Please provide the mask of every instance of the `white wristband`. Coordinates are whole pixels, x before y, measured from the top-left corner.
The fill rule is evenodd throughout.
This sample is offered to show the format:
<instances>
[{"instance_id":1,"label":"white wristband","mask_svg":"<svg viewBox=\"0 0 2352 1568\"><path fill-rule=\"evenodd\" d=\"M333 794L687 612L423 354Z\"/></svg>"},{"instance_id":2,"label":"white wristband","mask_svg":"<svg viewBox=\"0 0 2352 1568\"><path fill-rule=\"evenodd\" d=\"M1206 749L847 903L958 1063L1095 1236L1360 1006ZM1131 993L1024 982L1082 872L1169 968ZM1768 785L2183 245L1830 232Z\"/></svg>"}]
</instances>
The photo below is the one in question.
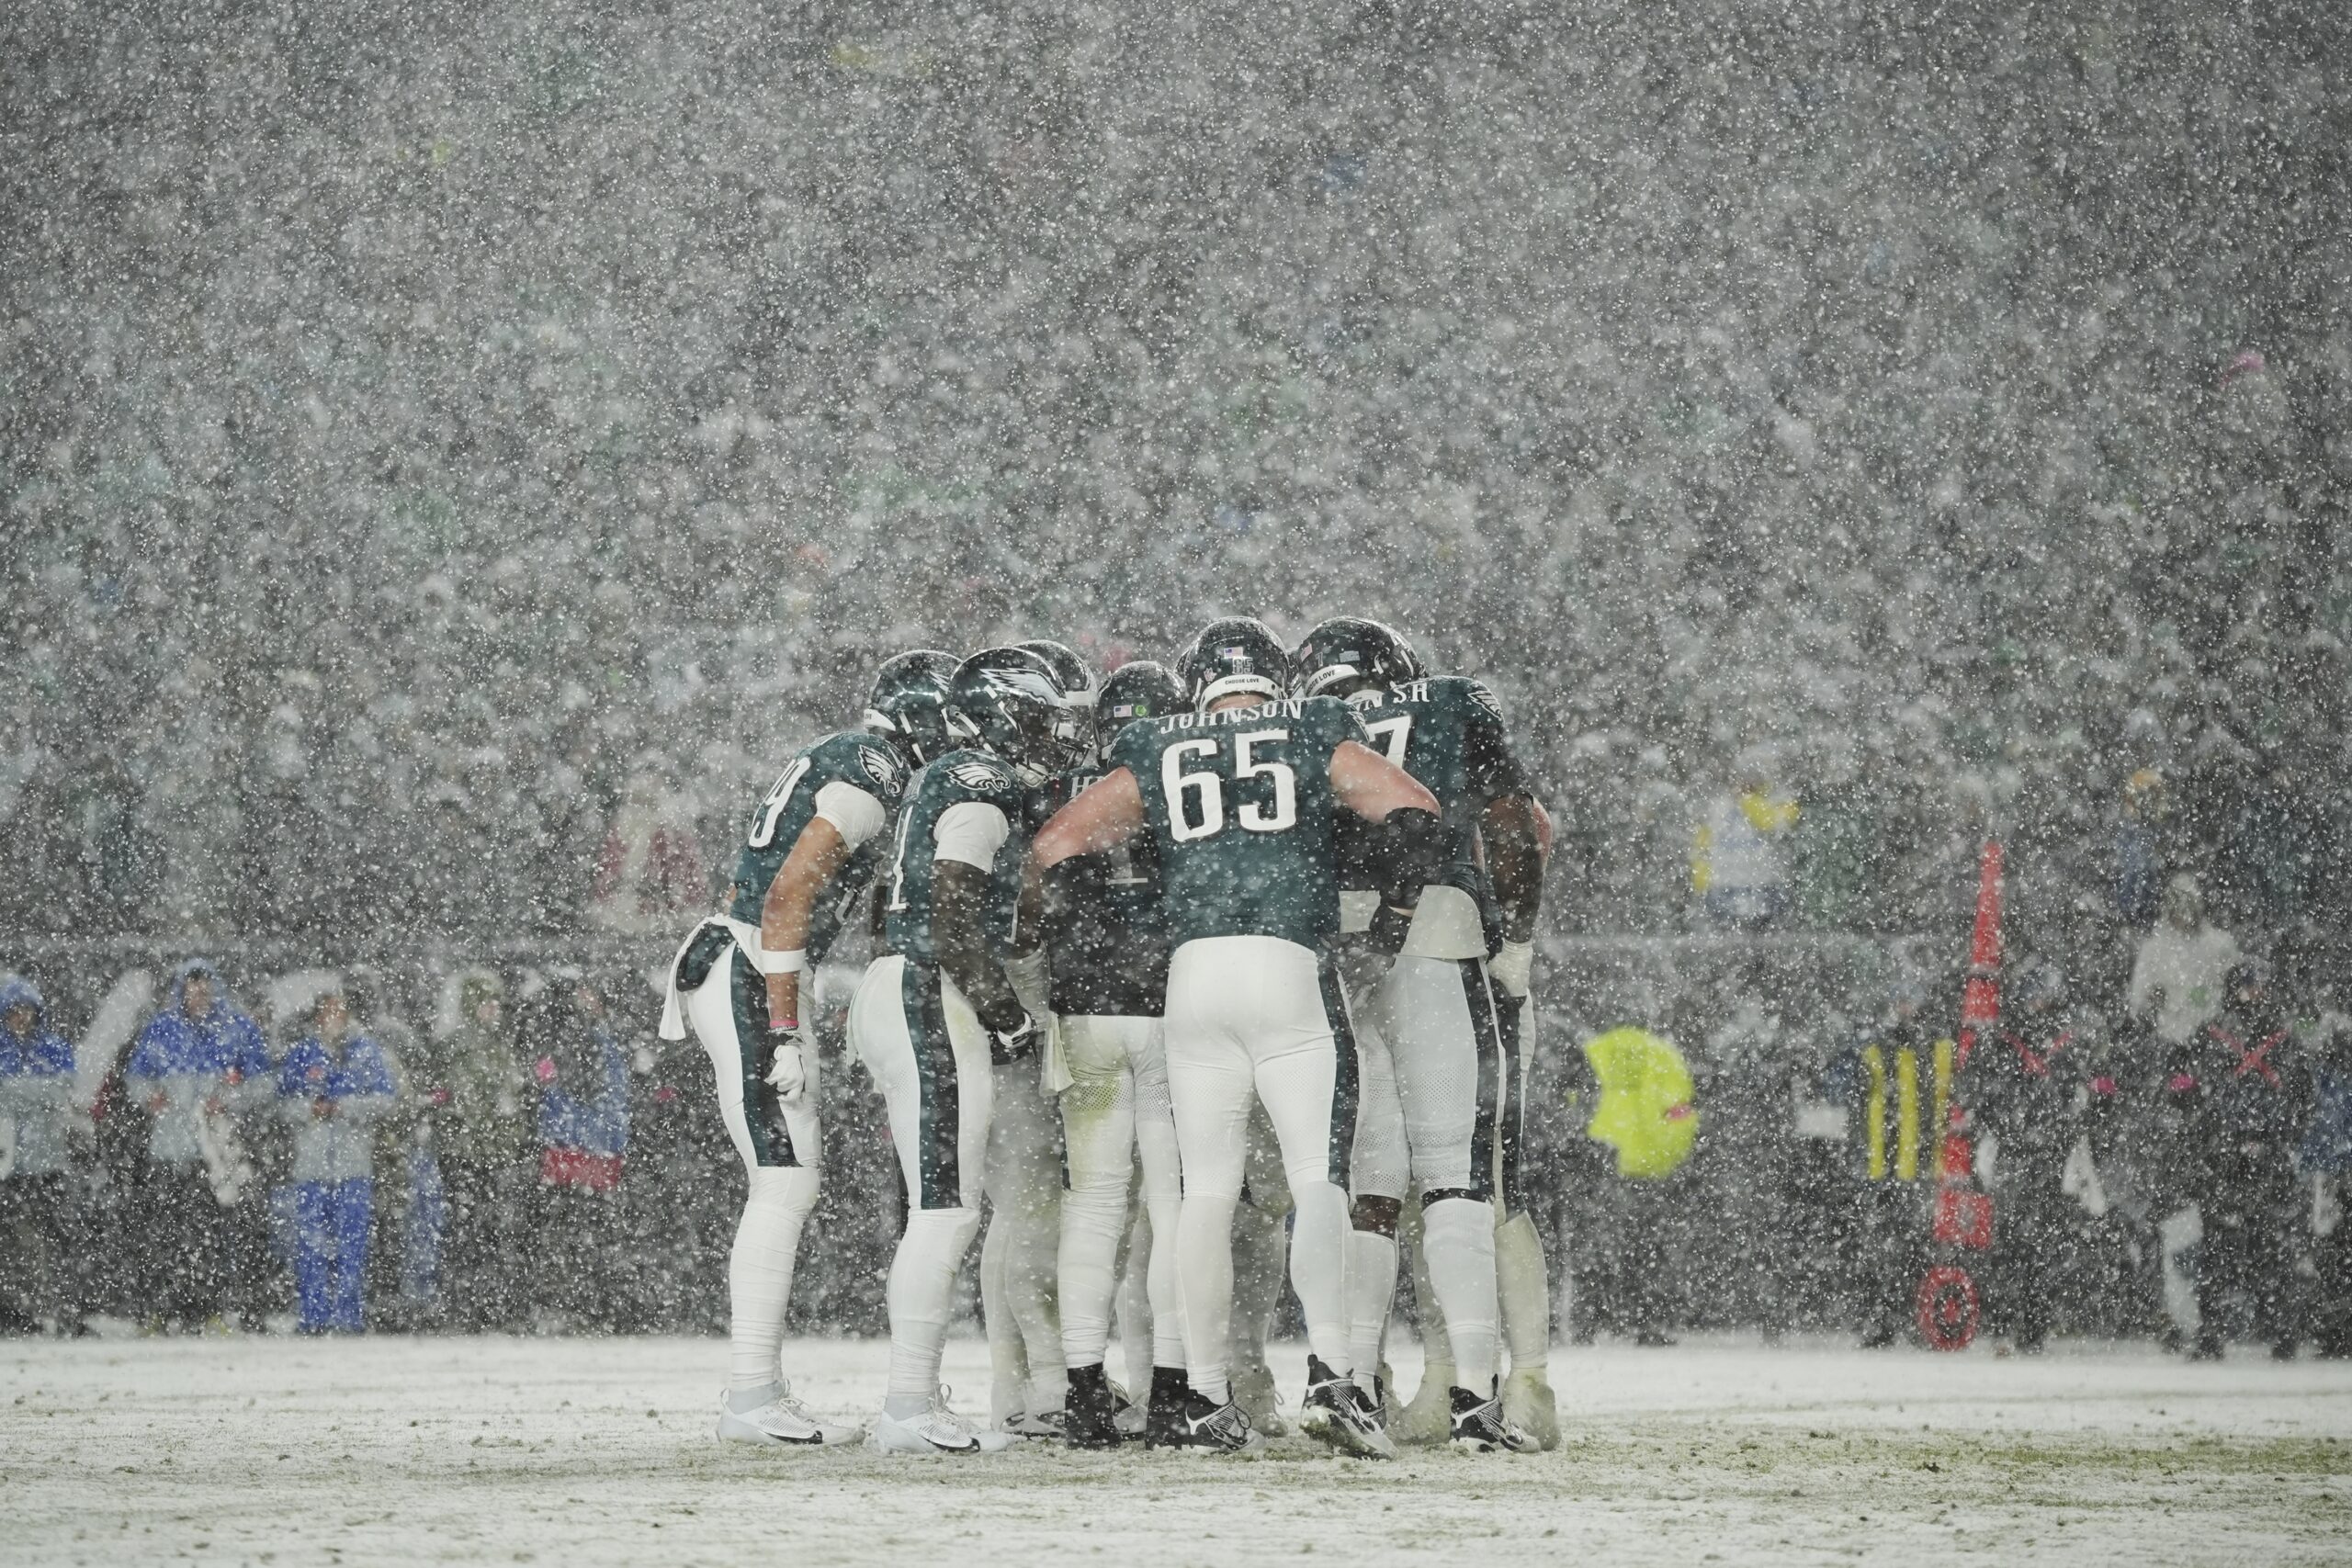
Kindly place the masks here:
<instances>
[{"instance_id":1,"label":"white wristband","mask_svg":"<svg viewBox=\"0 0 2352 1568\"><path fill-rule=\"evenodd\" d=\"M807 968L805 950L797 949L778 953L763 949L759 956L758 968L763 975L800 974Z\"/></svg>"}]
</instances>

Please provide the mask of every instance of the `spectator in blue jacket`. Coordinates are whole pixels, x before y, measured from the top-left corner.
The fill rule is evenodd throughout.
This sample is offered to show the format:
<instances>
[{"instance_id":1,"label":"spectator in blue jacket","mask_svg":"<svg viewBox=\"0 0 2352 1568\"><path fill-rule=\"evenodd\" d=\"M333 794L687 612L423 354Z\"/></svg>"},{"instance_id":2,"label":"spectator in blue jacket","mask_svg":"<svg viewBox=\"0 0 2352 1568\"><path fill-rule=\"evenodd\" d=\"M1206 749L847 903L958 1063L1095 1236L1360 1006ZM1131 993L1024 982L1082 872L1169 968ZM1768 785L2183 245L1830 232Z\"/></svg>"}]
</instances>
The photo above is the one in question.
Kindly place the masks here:
<instances>
[{"instance_id":1,"label":"spectator in blue jacket","mask_svg":"<svg viewBox=\"0 0 2352 1568\"><path fill-rule=\"evenodd\" d=\"M337 986L325 990L313 1003L308 1032L288 1050L276 1077L280 1109L293 1129L292 1179L296 1214L296 1271L299 1327L303 1333L361 1332L364 1327L364 1290L371 1225L376 1123L391 1111L396 1094L390 1065L379 1045L354 1030L346 998Z\"/></svg>"},{"instance_id":2,"label":"spectator in blue jacket","mask_svg":"<svg viewBox=\"0 0 2352 1568\"><path fill-rule=\"evenodd\" d=\"M520 1021L533 1074L543 1089L537 1120L540 1144L540 1220L546 1251L535 1300L543 1311L577 1317L598 1318L608 1304L595 1288L607 1271L599 1265L614 1237L616 1203L629 1133L628 1057L611 1032L601 995L581 976L564 973L528 1008Z\"/></svg>"},{"instance_id":3,"label":"spectator in blue jacket","mask_svg":"<svg viewBox=\"0 0 2352 1568\"><path fill-rule=\"evenodd\" d=\"M0 1254L20 1261L0 1274L0 1332L34 1332L44 1316L65 1327L74 1315L67 1285L74 1260L69 1222L67 1130L74 1070L74 1048L47 1021L45 1001L36 985L13 974L0 980Z\"/></svg>"},{"instance_id":4,"label":"spectator in blue jacket","mask_svg":"<svg viewBox=\"0 0 2352 1568\"><path fill-rule=\"evenodd\" d=\"M130 1100L143 1104L151 1118L140 1196L147 1283L143 1297L154 1319L196 1326L223 1313L233 1238L232 1212L259 1179L237 1134L238 1115L270 1092L270 1063L260 1029L233 1001L214 966L194 958L175 969L164 1008L145 1024L134 1045L124 1074Z\"/></svg>"}]
</instances>

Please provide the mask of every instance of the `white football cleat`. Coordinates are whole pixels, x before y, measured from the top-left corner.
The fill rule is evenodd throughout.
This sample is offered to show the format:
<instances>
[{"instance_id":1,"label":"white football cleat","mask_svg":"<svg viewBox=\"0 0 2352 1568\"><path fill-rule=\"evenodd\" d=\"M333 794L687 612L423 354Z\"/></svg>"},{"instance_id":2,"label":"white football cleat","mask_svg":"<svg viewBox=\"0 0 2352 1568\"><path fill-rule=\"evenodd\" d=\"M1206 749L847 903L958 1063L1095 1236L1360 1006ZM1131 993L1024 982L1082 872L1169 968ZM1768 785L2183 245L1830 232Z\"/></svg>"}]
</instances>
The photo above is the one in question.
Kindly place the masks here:
<instances>
[{"instance_id":1,"label":"white football cleat","mask_svg":"<svg viewBox=\"0 0 2352 1568\"><path fill-rule=\"evenodd\" d=\"M1067 1413L1061 1410L1035 1413L1017 1412L1001 1423L1000 1430L1014 1438L1023 1439L1060 1441L1068 1436Z\"/></svg>"},{"instance_id":2,"label":"white football cleat","mask_svg":"<svg viewBox=\"0 0 2352 1568\"><path fill-rule=\"evenodd\" d=\"M997 1453L1011 1448L1019 1439L1002 1431L977 1428L947 1406L946 1390L941 1390L924 1411L901 1419L884 1413L876 1418L867 1444L877 1452L920 1456Z\"/></svg>"},{"instance_id":3,"label":"white football cleat","mask_svg":"<svg viewBox=\"0 0 2352 1568\"><path fill-rule=\"evenodd\" d=\"M1543 1371L1532 1369L1525 1371L1514 1371L1504 1379L1501 1393L1504 1419L1526 1432L1544 1451L1552 1451L1559 1446L1560 1434L1555 1393Z\"/></svg>"},{"instance_id":4,"label":"white football cleat","mask_svg":"<svg viewBox=\"0 0 2352 1568\"><path fill-rule=\"evenodd\" d=\"M1262 1363L1238 1365L1231 1373L1231 1397L1248 1416L1252 1429L1269 1438L1286 1436L1289 1426L1281 1413L1282 1399L1272 1373Z\"/></svg>"},{"instance_id":5,"label":"white football cleat","mask_svg":"<svg viewBox=\"0 0 2352 1568\"><path fill-rule=\"evenodd\" d=\"M1308 1389L1302 1405L1300 1429L1308 1436L1327 1443L1339 1451L1361 1458L1392 1460L1397 1456L1397 1447L1383 1425L1380 1404L1350 1379L1336 1376L1311 1353L1308 1359Z\"/></svg>"},{"instance_id":6,"label":"white football cleat","mask_svg":"<svg viewBox=\"0 0 2352 1568\"><path fill-rule=\"evenodd\" d=\"M1441 1365L1426 1370L1414 1396L1395 1416L1394 1435L1398 1442L1415 1445L1446 1444L1452 1435L1453 1415L1450 1394L1452 1368Z\"/></svg>"},{"instance_id":7,"label":"white football cleat","mask_svg":"<svg viewBox=\"0 0 2352 1568\"><path fill-rule=\"evenodd\" d=\"M722 1393L715 1436L720 1440L779 1446L820 1447L851 1443L863 1434L858 1427L820 1422L792 1395L788 1385L784 1385L776 1397L750 1411L734 1411Z\"/></svg>"},{"instance_id":8,"label":"white football cleat","mask_svg":"<svg viewBox=\"0 0 2352 1568\"><path fill-rule=\"evenodd\" d=\"M1479 1454L1498 1452L1521 1453L1535 1451L1539 1446L1535 1438L1506 1419L1499 1393L1482 1398L1473 1391L1457 1386L1449 1391L1453 1410L1451 1444L1458 1450Z\"/></svg>"},{"instance_id":9,"label":"white football cleat","mask_svg":"<svg viewBox=\"0 0 2352 1568\"><path fill-rule=\"evenodd\" d=\"M1148 1411L1145 1405L1134 1400L1120 1382L1114 1381L1110 1383L1114 1407L1114 1425L1123 1438L1138 1440L1144 1436L1148 1422Z\"/></svg>"},{"instance_id":10,"label":"white football cleat","mask_svg":"<svg viewBox=\"0 0 2352 1568\"><path fill-rule=\"evenodd\" d=\"M1559 1446L1559 1401L1553 1396L1553 1383L1540 1371L1530 1368L1522 1373L1513 1373L1503 1379L1503 1419L1527 1433L1546 1454Z\"/></svg>"}]
</instances>

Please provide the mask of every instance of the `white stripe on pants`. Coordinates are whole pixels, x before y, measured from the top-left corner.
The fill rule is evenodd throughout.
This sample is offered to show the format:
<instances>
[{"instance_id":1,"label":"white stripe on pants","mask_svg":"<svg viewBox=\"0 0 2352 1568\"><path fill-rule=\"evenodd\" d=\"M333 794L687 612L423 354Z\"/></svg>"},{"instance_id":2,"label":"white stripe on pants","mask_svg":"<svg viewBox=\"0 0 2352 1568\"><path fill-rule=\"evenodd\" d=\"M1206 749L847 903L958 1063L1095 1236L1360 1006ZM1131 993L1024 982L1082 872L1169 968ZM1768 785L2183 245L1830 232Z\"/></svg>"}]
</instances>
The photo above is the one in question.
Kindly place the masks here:
<instances>
[{"instance_id":1,"label":"white stripe on pants","mask_svg":"<svg viewBox=\"0 0 2352 1568\"><path fill-rule=\"evenodd\" d=\"M994 1105L989 1039L964 997L935 970L892 954L871 963L854 997L849 1016L849 1040L884 1100L908 1198L907 1224L895 1253L886 1294L891 1326L890 1395L927 1395L935 1390L957 1272L978 1233L988 1135Z\"/></svg>"}]
</instances>

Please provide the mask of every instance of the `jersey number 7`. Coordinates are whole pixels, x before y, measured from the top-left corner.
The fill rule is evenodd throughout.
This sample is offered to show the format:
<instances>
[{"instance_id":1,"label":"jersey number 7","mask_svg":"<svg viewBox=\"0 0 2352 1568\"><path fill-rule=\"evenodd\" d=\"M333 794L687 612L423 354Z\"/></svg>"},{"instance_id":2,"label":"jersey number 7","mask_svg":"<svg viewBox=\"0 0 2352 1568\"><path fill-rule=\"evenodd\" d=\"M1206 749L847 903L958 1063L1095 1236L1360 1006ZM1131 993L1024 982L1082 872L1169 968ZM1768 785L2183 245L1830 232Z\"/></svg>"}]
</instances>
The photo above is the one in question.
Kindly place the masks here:
<instances>
[{"instance_id":1,"label":"jersey number 7","mask_svg":"<svg viewBox=\"0 0 2352 1568\"><path fill-rule=\"evenodd\" d=\"M1218 773L1185 771L1187 760L1215 758L1223 748L1218 739L1204 738L1177 742L1162 753L1160 773L1173 840L1180 843L1213 837L1228 827L1223 779ZM1258 747L1289 740L1288 729L1265 729L1235 734L1232 739L1235 782L1261 777L1271 780L1272 800L1242 802L1233 818L1246 832L1272 833L1290 829L1297 821L1295 772L1287 762L1256 756Z\"/></svg>"}]
</instances>

